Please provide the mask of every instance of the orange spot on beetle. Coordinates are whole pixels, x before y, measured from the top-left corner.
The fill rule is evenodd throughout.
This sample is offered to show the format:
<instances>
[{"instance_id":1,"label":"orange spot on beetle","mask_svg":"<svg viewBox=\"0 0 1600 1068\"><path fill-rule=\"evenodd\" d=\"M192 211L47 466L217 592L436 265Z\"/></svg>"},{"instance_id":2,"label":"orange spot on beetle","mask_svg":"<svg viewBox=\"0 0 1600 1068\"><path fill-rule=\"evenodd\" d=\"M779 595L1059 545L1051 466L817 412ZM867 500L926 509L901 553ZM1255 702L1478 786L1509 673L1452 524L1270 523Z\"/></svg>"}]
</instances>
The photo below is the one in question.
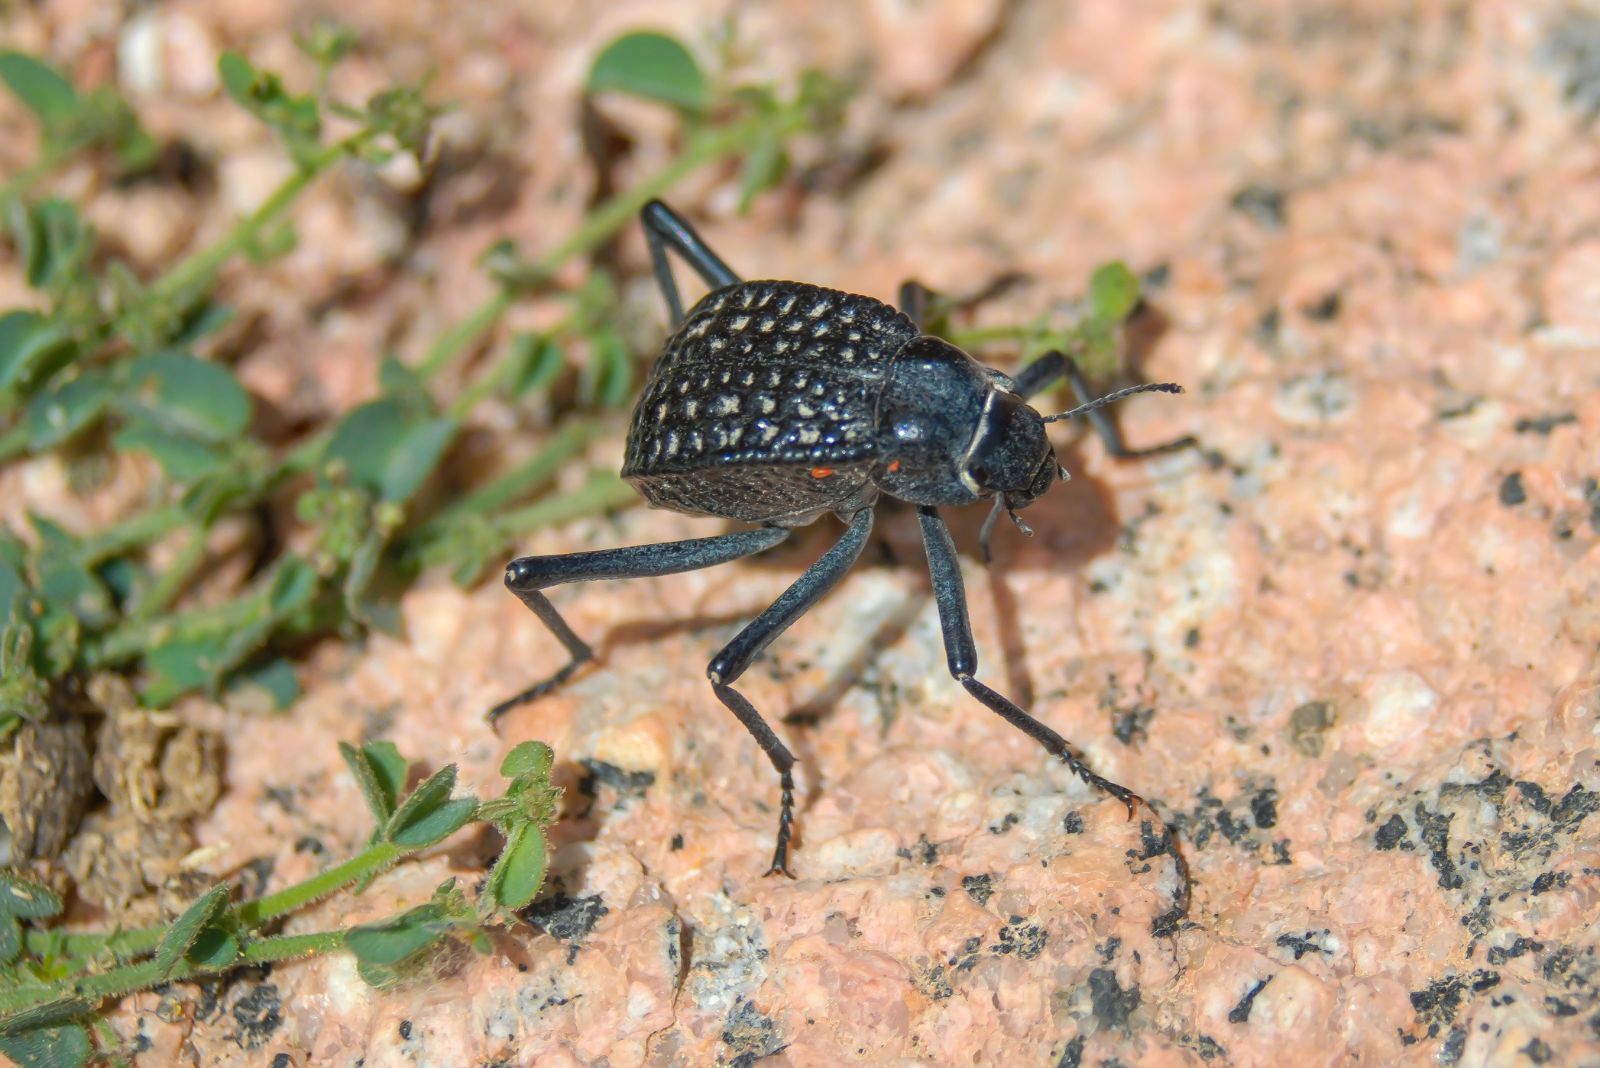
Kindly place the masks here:
<instances>
[{"instance_id":1,"label":"orange spot on beetle","mask_svg":"<svg viewBox=\"0 0 1600 1068\"><path fill-rule=\"evenodd\" d=\"M827 478L835 474L834 469L822 467L812 468L810 473L812 478L819 479Z\"/></svg>"},{"instance_id":2,"label":"orange spot on beetle","mask_svg":"<svg viewBox=\"0 0 1600 1068\"><path fill-rule=\"evenodd\" d=\"M889 473L894 473L898 472L901 466L901 461L895 460L890 462L887 469Z\"/></svg>"}]
</instances>

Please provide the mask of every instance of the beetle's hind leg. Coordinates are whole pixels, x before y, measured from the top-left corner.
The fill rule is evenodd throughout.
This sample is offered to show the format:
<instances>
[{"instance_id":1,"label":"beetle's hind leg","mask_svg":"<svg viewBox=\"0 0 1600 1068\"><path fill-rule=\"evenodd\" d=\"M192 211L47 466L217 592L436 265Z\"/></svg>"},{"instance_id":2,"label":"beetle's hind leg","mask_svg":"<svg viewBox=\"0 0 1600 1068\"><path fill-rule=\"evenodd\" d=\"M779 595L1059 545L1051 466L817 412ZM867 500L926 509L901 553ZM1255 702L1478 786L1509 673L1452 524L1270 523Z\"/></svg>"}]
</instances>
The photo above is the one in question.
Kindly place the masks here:
<instances>
[{"instance_id":1,"label":"beetle's hind leg","mask_svg":"<svg viewBox=\"0 0 1600 1068\"><path fill-rule=\"evenodd\" d=\"M1150 811L1160 829L1160 847L1147 853L1149 857L1169 852L1178 870L1179 888L1172 910L1158 921L1158 925L1167 930L1188 910L1190 883L1187 865L1174 842L1171 830L1142 797L1132 791L1095 773L1086 765L1064 738L1003 696L976 680L977 652L970 624L963 583L954 543L944 522L931 507L920 507L919 516L936 605L938 610L950 674L977 700L1037 742L1066 765L1084 782L1114 797L1126 806L1130 820L1141 805Z\"/></svg>"},{"instance_id":2,"label":"beetle's hind leg","mask_svg":"<svg viewBox=\"0 0 1600 1068\"><path fill-rule=\"evenodd\" d=\"M1059 351L1051 351L1025 367L1014 378L1019 394L1026 398L1037 394L1065 377L1071 386L1080 405L1086 405L1096 399L1076 362ZM1110 454L1119 459L1138 459L1172 452L1197 445L1199 441L1192 435L1187 435L1149 447L1131 448L1127 445L1111 413L1104 408L1094 408L1083 413L1089 420Z\"/></svg>"},{"instance_id":3,"label":"beetle's hind leg","mask_svg":"<svg viewBox=\"0 0 1600 1068\"><path fill-rule=\"evenodd\" d=\"M486 717L492 721L517 706L540 697L569 678L582 664L594 658L594 651L567 624L541 590L560 584L582 581L650 577L702 569L761 552L788 538L788 528L765 527L717 536L675 542L550 556L531 556L514 559L506 568L505 585L534 612L565 648L572 659L556 673L491 708Z\"/></svg>"},{"instance_id":4,"label":"beetle's hind leg","mask_svg":"<svg viewBox=\"0 0 1600 1068\"><path fill-rule=\"evenodd\" d=\"M707 674L717 698L735 715L756 740L779 774L781 793L779 824L772 864L766 874L792 875L787 865L792 832L794 803L793 756L749 700L731 686L764 648L831 590L858 559L874 524L871 508L855 512L843 537L793 583L781 596L721 649L708 665Z\"/></svg>"},{"instance_id":5,"label":"beetle's hind leg","mask_svg":"<svg viewBox=\"0 0 1600 1068\"><path fill-rule=\"evenodd\" d=\"M670 314L672 326L676 328L683 321L683 306L667 254L669 250L681 256L711 288L715 289L738 283L739 278L724 261L713 252L686 219L659 200L651 200L641 210L641 218L651 257L653 270Z\"/></svg>"}]
</instances>

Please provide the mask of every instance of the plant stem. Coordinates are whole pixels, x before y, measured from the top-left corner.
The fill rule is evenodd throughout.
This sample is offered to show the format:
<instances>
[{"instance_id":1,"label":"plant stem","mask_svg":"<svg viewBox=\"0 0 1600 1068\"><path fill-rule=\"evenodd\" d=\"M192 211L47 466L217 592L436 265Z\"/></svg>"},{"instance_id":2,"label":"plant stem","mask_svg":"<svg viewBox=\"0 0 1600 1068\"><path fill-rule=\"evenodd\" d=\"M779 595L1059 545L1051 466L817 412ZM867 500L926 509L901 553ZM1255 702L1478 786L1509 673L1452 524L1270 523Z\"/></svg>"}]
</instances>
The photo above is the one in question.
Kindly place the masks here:
<instances>
[{"instance_id":1,"label":"plant stem","mask_svg":"<svg viewBox=\"0 0 1600 1068\"><path fill-rule=\"evenodd\" d=\"M150 544L188 522L189 518L182 508L175 506L163 506L135 515L97 536L85 539L83 546L83 559L86 565L93 566L132 549Z\"/></svg>"},{"instance_id":2,"label":"plant stem","mask_svg":"<svg viewBox=\"0 0 1600 1068\"><path fill-rule=\"evenodd\" d=\"M976 348L985 344L1003 341L1027 341L1039 336L1040 331L1032 325L1007 325L1003 326L980 327L950 332L948 339L950 343L964 349Z\"/></svg>"},{"instance_id":3,"label":"plant stem","mask_svg":"<svg viewBox=\"0 0 1600 1068\"><path fill-rule=\"evenodd\" d=\"M84 659L92 666L102 667L122 662L165 642L175 635L190 633L228 634L258 623L266 609L259 590L252 590L237 598L222 604L146 618L134 618L106 632L94 646L85 646Z\"/></svg>"},{"instance_id":4,"label":"plant stem","mask_svg":"<svg viewBox=\"0 0 1600 1068\"><path fill-rule=\"evenodd\" d=\"M79 1015L81 1001L93 1003L146 989L164 981L179 981L218 975L240 966L302 958L335 950L344 945L345 929L306 934L278 936L245 942L235 959L219 967L194 964L183 958L170 968L163 968L154 960L119 967L64 983L33 985L0 989L0 1035L16 1031L16 1014L49 1006L53 1002L61 1002L66 1017ZM27 1027L40 1026L48 1021L30 1017Z\"/></svg>"},{"instance_id":5,"label":"plant stem","mask_svg":"<svg viewBox=\"0 0 1600 1068\"><path fill-rule=\"evenodd\" d=\"M153 951L166 931L166 927L154 927L104 933L80 932L60 932L55 930L29 929L25 930L25 946L31 956L40 957L53 951L72 960L92 958L104 952L111 952L120 957L138 956Z\"/></svg>"},{"instance_id":6,"label":"plant stem","mask_svg":"<svg viewBox=\"0 0 1600 1068\"><path fill-rule=\"evenodd\" d=\"M637 499L635 491L614 473L595 474L584 486L571 493L549 496L526 506L500 515L489 521L489 529L493 540L506 545L529 531L606 511ZM423 547L420 556L425 567L446 560L448 543L436 542Z\"/></svg>"},{"instance_id":7,"label":"plant stem","mask_svg":"<svg viewBox=\"0 0 1600 1068\"><path fill-rule=\"evenodd\" d=\"M172 298L187 292L211 278L223 264L258 240L266 227L274 221L327 169L340 159L357 150L371 134L363 132L326 147L300 167L288 178L253 212L236 223L231 232L215 243L188 256L156 280L151 287L152 297Z\"/></svg>"},{"instance_id":8,"label":"plant stem","mask_svg":"<svg viewBox=\"0 0 1600 1068\"><path fill-rule=\"evenodd\" d=\"M418 363L417 371L424 379L434 376L461 351L471 346L497 323L521 292L543 285L568 259L596 248L624 226L650 200L662 194L693 171L739 149L761 136L781 137L805 126L806 113L795 107L773 114L756 114L722 128L698 132L681 154L655 175L607 200L589 215L578 229L534 263L521 277L504 282L478 309L439 337Z\"/></svg>"},{"instance_id":9,"label":"plant stem","mask_svg":"<svg viewBox=\"0 0 1600 1068\"><path fill-rule=\"evenodd\" d=\"M377 842L345 861L305 880L263 897L237 906L234 912L243 928L253 930L271 920L302 908L347 886L379 874L398 860L415 851L387 842ZM27 930L26 945L29 952L37 956L56 949L72 958L89 958L109 949L126 958L154 951L169 928L162 926L115 932L109 934L67 933L63 936L48 930ZM0 989L0 1012L4 1012L4 991Z\"/></svg>"},{"instance_id":10,"label":"plant stem","mask_svg":"<svg viewBox=\"0 0 1600 1068\"><path fill-rule=\"evenodd\" d=\"M405 540L413 545L429 542L446 535L448 528L468 518L491 513L544 483L558 472L562 465L602 434L603 426L598 420L573 419L557 431L534 456L522 464L500 475L445 508Z\"/></svg>"},{"instance_id":11,"label":"plant stem","mask_svg":"<svg viewBox=\"0 0 1600 1068\"><path fill-rule=\"evenodd\" d=\"M510 538L540 527L592 514L634 500L636 492L615 473L598 473L575 492L549 497L519 509L500 515L491 524L496 534Z\"/></svg>"},{"instance_id":12,"label":"plant stem","mask_svg":"<svg viewBox=\"0 0 1600 1068\"><path fill-rule=\"evenodd\" d=\"M47 139L41 145L38 158L20 170L0 188L0 209L8 209L13 201L27 195L42 178L60 165L71 153L69 146Z\"/></svg>"},{"instance_id":13,"label":"plant stem","mask_svg":"<svg viewBox=\"0 0 1600 1068\"><path fill-rule=\"evenodd\" d=\"M25 421L0 434L0 462L7 461L26 452L29 444L29 431Z\"/></svg>"},{"instance_id":14,"label":"plant stem","mask_svg":"<svg viewBox=\"0 0 1600 1068\"><path fill-rule=\"evenodd\" d=\"M377 875L413 850L388 842L378 842L342 863L280 891L240 905L236 911L240 922L247 927L255 928L273 919L304 907L345 887Z\"/></svg>"},{"instance_id":15,"label":"plant stem","mask_svg":"<svg viewBox=\"0 0 1600 1068\"><path fill-rule=\"evenodd\" d=\"M132 614L136 618L146 619L168 608L205 560L206 531L196 524L190 530L188 539L176 558L139 600Z\"/></svg>"}]
</instances>

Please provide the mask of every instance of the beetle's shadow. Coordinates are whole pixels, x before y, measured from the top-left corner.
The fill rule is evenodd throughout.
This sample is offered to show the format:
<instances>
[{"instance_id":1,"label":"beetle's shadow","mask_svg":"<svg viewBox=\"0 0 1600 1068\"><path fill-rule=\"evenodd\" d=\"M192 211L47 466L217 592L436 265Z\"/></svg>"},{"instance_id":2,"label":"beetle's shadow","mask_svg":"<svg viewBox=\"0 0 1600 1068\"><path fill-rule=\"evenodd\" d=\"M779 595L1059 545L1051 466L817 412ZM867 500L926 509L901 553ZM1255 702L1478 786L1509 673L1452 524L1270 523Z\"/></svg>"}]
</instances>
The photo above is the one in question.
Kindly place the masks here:
<instances>
[{"instance_id":1,"label":"beetle's shadow","mask_svg":"<svg viewBox=\"0 0 1600 1068\"><path fill-rule=\"evenodd\" d=\"M992 538L993 561L988 565L985 586L994 603L1000 645L986 658L980 648L980 664L1003 665L1007 690L1025 707L1033 703L1034 687L1027 671L1018 592L1006 578L1012 572L1041 571L1073 572L1117 545L1122 528L1109 487L1098 480L1081 476L1056 486L1027 510L1024 517L1036 535L1028 539L1003 520ZM783 718L787 722L811 726L827 718L875 657L904 637L931 598L931 584L914 509L897 501L880 501L868 566L892 566L915 577L915 593L880 621L876 629L818 691L795 705ZM959 549L975 559L979 554L980 531L989 508L987 504L943 513ZM1069 446L1058 457L1070 470L1082 462L1077 448ZM969 602L977 586L976 582L968 588ZM942 657L935 669L946 669ZM826 601L816 610L827 611Z\"/></svg>"},{"instance_id":2,"label":"beetle's shadow","mask_svg":"<svg viewBox=\"0 0 1600 1068\"><path fill-rule=\"evenodd\" d=\"M1005 577L1014 572L1049 571L1071 573L1116 546L1122 529L1109 488L1101 481L1080 475L1056 486L1021 514L1036 534L1029 539L1002 518L991 540L993 554L984 585L995 604L1000 647L979 662L1003 663L1009 691L1025 706L1032 703L1033 686L1026 670L1018 591ZM885 618L818 690L786 710L774 710L775 717L796 724L813 724L827 717L877 655L903 638L927 603L932 591L914 508L885 498L879 502L874 532L859 567L892 567L916 577L915 592ZM601 638L598 651L603 662L615 648L716 628L732 628L753 618L752 612L632 620L614 625ZM836 520L826 519L800 531L789 541L740 565L798 575L823 555L840 534ZM961 552L978 557L980 530L990 507L986 504L942 512ZM1077 446L1066 446L1057 457L1070 471L1082 465ZM840 594L836 591L812 610L825 613Z\"/></svg>"},{"instance_id":3,"label":"beetle's shadow","mask_svg":"<svg viewBox=\"0 0 1600 1068\"><path fill-rule=\"evenodd\" d=\"M1034 688L1026 667L1025 645L1020 617L1022 593L1006 577L1013 573L1043 571L1070 574L1116 546L1122 528L1109 487L1098 480L1080 475L1056 486L1021 514L1036 534L1028 539L1003 518L992 536L993 558L982 586L970 583L968 597L984 587L994 603L1000 647L980 652L980 664L1004 670L1006 690L1024 707L1033 704ZM903 638L927 605L932 592L915 509L901 502L880 499L873 536L858 567L893 567L916 583L902 603L878 621L874 629L816 691L785 709L763 709L770 718L796 725L814 725L826 719L877 656ZM603 664L618 647L653 642L673 635L734 628L755 618L752 611L631 620L614 625L599 638L597 651ZM790 541L738 565L777 571L796 577L825 553L841 534L836 520L826 519L799 531ZM978 557L980 531L989 508L987 504L942 512L961 551L970 558ZM1077 446L1066 446L1057 457L1070 470L1082 467ZM812 611L827 613L842 593L836 590ZM946 669L942 656L935 668Z\"/></svg>"},{"instance_id":4,"label":"beetle's shadow","mask_svg":"<svg viewBox=\"0 0 1600 1068\"><path fill-rule=\"evenodd\" d=\"M1004 671L1004 690L1026 709L1032 705L1036 692L1026 666L1026 648L1020 616L1022 598L1008 574L1044 571L1070 574L1117 545L1122 526L1107 484L1081 475L1055 487L1024 512L1036 536L1027 539L1003 520L992 537L993 557L984 584L970 583L968 597L984 585L994 604L999 648L980 651L980 664ZM823 724L877 656L901 640L925 610L932 593L915 509L899 501L880 501L873 537L859 567L893 567L912 583L902 601L879 619L873 629L817 690L786 708L763 708L765 717L791 725L787 739L803 767L816 769L817 755L806 728ZM660 640L671 635L739 626L754 617L751 611L636 620L619 623L600 636L597 652L603 664L617 647ZM826 552L840 535L837 523L829 518L797 533L790 541L743 564L797 576ZM973 558L978 557L979 535L988 509L987 505L944 512L959 549ZM605 815L586 811L569 832L575 840L593 839ZM1059 459L1068 469L1081 468L1081 456L1075 445L1061 449ZM812 774L798 809L803 812L814 798L816 777ZM813 609L826 613L840 591ZM887 709L882 728L887 731L896 713ZM946 670L943 655L929 670ZM975 701L973 714L984 714Z\"/></svg>"}]
</instances>

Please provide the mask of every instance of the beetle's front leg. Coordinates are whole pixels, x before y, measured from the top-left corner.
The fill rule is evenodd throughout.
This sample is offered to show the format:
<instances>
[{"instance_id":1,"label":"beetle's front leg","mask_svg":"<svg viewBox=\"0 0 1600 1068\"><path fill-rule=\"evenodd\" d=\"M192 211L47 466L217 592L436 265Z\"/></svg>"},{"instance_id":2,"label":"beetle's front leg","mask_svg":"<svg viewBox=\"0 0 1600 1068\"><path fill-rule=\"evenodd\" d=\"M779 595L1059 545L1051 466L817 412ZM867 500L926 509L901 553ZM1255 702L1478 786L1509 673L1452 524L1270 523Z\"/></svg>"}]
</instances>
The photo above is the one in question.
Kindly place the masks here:
<instances>
[{"instance_id":1,"label":"beetle's front leg","mask_svg":"<svg viewBox=\"0 0 1600 1068\"><path fill-rule=\"evenodd\" d=\"M1063 737L999 693L974 678L978 662L957 555L947 526L932 508L921 507L919 515L935 601L939 613L949 672L972 696L1009 723L1041 744L1048 752L1067 765L1083 781L1124 803L1130 820L1141 805L1151 811L1161 829L1161 841L1178 868L1179 890L1172 910L1162 921L1168 926L1187 913L1190 894L1190 879L1186 861L1173 843L1172 832L1140 795L1092 771Z\"/></svg>"},{"instance_id":2,"label":"beetle's front leg","mask_svg":"<svg viewBox=\"0 0 1600 1068\"><path fill-rule=\"evenodd\" d=\"M531 556L515 559L506 567L505 584L542 621L567 650L571 660L553 675L490 708L486 716L491 722L514 707L542 696L571 676L584 663L594 658L594 651L568 625L542 591L556 585L580 581L649 577L699 570L763 551L786 539L791 532L787 528L765 527L717 536L667 543L549 556Z\"/></svg>"}]
</instances>

